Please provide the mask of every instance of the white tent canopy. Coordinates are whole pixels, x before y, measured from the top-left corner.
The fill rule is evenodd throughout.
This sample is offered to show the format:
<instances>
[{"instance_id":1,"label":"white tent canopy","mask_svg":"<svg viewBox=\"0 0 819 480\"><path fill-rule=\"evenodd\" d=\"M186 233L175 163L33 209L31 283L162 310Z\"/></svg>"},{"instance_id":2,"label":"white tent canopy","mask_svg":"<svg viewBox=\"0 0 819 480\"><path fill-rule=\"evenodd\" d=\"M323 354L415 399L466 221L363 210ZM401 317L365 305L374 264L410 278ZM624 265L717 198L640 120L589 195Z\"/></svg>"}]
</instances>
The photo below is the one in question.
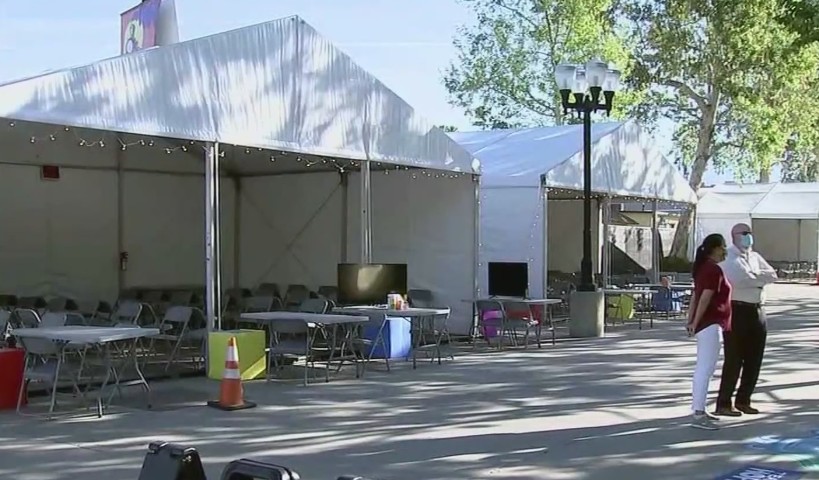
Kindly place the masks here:
<instances>
[{"instance_id":1,"label":"white tent canopy","mask_svg":"<svg viewBox=\"0 0 819 480\"><path fill-rule=\"evenodd\" d=\"M547 270L571 274L578 270L582 253L582 202L577 200L583 191L583 148L582 124L566 126L451 133L452 138L481 160L481 266L479 282L483 290L488 286L487 262L524 262L529 264L529 291L547 294ZM592 124L592 189L596 197L640 199L673 202L677 204L694 204L698 199L687 181L663 155L649 136L633 122ZM603 271L607 260L600 255L604 229L600 225L606 221L601 212L601 201L597 200L592 224L593 262Z\"/></svg>"},{"instance_id":2,"label":"white tent canopy","mask_svg":"<svg viewBox=\"0 0 819 480\"><path fill-rule=\"evenodd\" d=\"M755 248L773 262L816 261L818 248L817 229L819 225L819 183L768 183L764 184L725 184L703 189L702 196L697 208L697 227L695 231L697 245L709 233L719 233L729 238L731 228L738 223L747 223L753 227L755 238Z\"/></svg>"},{"instance_id":3,"label":"white tent canopy","mask_svg":"<svg viewBox=\"0 0 819 480\"><path fill-rule=\"evenodd\" d=\"M121 288L210 284L221 278L221 287L254 287L260 283L303 284L313 288L335 284L337 262L408 263L410 288L431 289L440 303L452 306L453 332L466 333L471 323L471 309L460 301L473 295L477 252L476 159L299 19L289 18L205 38L152 49L0 86L0 142L0 223L10 226L0 238L0 292L22 295L65 295L86 300L111 299ZM59 166L59 180L41 179L41 166ZM127 269L121 269L121 253L128 253Z\"/></svg>"},{"instance_id":4,"label":"white tent canopy","mask_svg":"<svg viewBox=\"0 0 819 480\"><path fill-rule=\"evenodd\" d=\"M583 191L582 125L568 125L566 126L451 133L452 138L482 161L482 184L486 186L529 186L538 187L545 183L546 188ZM594 192L610 196L626 196L693 204L698 200L684 177L663 155L653 140L635 121L621 123L592 124L592 187Z\"/></svg>"},{"instance_id":5,"label":"white tent canopy","mask_svg":"<svg viewBox=\"0 0 819 480\"><path fill-rule=\"evenodd\" d=\"M448 138L445 133L417 115L413 108L296 16L224 33L100 61L90 65L53 72L0 86L0 117L44 123L153 136L224 143L350 159L364 160L477 174L479 168L475 159Z\"/></svg>"}]
</instances>

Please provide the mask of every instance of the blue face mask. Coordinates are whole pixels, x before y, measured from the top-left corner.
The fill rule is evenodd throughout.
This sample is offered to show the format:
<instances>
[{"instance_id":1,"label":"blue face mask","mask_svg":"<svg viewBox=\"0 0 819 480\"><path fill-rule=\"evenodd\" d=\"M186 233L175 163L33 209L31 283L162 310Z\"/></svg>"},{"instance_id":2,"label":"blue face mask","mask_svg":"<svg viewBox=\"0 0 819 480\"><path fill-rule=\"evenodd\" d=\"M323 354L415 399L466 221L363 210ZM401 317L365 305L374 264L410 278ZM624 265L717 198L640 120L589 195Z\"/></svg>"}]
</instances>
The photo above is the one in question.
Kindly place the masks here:
<instances>
[{"instance_id":1,"label":"blue face mask","mask_svg":"<svg viewBox=\"0 0 819 480\"><path fill-rule=\"evenodd\" d=\"M749 233L742 235L740 242L740 245L744 248L750 248L752 247L754 242L753 235Z\"/></svg>"}]
</instances>

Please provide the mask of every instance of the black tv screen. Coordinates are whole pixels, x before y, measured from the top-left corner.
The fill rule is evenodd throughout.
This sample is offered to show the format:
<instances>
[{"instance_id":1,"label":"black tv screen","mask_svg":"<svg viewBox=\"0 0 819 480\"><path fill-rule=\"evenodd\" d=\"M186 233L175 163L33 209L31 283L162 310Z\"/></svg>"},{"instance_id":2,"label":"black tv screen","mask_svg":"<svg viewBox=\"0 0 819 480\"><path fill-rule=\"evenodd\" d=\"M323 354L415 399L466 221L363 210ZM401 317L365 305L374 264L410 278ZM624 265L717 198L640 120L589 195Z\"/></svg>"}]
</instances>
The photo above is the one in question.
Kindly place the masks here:
<instances>
[{"instance_id":1,"label":"black tv screen","mask_svg":"<svg viewBox=\"0 0 819 480\"><path fill-rule=\"evenodd\" d=\"M488 292L490 296L526 297L528 292L528 264L523 262L488 262Z\"/></svg>"},{"instance_id":2,"label":"black tv screen","mask_svg":"<svg viewBox=\"0 0 819 480\"><path fill-rule=\"evenodd\" d=\"M387 303L387 296L392 293L398 293L405 296L407 292L407 264L339 264L337 269L338 303L342 305L378 305Z\"/></svg>"}]
</instances>

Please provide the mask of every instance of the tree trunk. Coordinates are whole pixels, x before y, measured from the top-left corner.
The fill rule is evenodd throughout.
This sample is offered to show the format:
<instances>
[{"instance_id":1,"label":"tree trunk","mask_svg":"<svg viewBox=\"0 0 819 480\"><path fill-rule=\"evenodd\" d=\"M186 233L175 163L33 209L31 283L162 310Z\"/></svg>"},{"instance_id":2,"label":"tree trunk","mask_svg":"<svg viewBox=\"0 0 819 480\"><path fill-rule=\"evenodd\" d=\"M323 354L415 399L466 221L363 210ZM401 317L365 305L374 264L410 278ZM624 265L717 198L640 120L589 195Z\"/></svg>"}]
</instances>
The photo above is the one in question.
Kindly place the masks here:
<instances>
[{"instance_id":1,"label":"tree trunk","mask_svg":"<svg viewBox=\"0 0 819 480\"><path fill-rule=\"evenodd\" d=\"M768 183L770 182L771 172L771 168L768 166L762 166L760 169L757 183Z\"/></svg>"},{"instance_id":2,"label":"tree trunk","mask_svg":"<svg viewBox=\"0 0 819 480\"><path fill-rule=\"evenodd\" d=\"M689 178L689 185L695 192L700 188L705 171L711 158L714 136L716 112L716 102L708 104L702 113L699 125L697 147ZM683 212L677 226L669 257L688 258L688 245L691 229L691 223L694 211L693 207Z\"/></svg>"}]
</instances>

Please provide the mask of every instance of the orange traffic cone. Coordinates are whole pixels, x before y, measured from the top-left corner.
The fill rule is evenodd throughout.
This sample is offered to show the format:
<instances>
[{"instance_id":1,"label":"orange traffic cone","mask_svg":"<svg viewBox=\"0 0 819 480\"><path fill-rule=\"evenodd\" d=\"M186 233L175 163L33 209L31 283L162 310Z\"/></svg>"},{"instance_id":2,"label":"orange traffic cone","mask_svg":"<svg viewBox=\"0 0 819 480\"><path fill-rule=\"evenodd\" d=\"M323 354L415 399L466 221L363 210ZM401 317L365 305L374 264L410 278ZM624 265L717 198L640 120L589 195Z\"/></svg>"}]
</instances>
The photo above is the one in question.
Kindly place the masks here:
<instances>
[{"instance_id":1,"label":"orange traffic cone","mask_svg":"<svg viewBox=\"0 0 819 480\"><path fill-rule=\"evenodd\" d=\"M239 360L235 337L230 337L228 344L225 363L225 369L220 384L220 392L218 401L207 401L208 406L227 411L233 411L256 407L255 403L244 401L243 389L239 367Z\"/></svg>"}]
</instances>

